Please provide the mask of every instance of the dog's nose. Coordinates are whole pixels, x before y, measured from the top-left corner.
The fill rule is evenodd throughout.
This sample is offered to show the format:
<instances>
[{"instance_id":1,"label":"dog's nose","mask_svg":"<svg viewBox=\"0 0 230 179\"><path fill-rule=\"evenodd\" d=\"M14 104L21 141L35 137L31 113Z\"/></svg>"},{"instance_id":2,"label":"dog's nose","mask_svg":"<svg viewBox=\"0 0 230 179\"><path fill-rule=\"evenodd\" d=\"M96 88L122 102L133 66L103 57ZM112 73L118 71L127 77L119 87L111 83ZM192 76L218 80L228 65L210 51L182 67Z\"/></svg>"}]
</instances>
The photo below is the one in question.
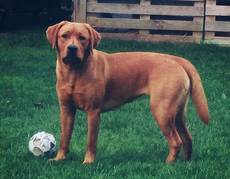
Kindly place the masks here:
<instances>
[{"instance_id":1,"label":"dog's nose","mask_svg":"<svg viewBox=\"0 0 230 179\"><path fill-rule=\"evenodd\" d=\"M69 45L68 48L69 51L76 51L77 50L77 46L73 45Z\"/></svg>"}]
</instances>

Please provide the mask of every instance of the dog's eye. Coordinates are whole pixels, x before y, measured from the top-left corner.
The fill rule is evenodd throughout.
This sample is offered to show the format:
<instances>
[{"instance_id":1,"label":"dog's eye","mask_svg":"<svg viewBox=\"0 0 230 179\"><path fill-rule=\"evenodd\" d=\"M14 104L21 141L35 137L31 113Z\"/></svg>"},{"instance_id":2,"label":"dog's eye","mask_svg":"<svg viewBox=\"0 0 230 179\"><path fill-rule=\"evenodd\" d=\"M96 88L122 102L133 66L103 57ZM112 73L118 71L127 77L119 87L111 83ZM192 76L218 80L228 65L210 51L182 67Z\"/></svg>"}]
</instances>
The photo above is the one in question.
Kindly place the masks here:
<instances>
[{"instance_id":1,"label":"dog's eye","mask_svg":"<svg viewBox=\"0 0 230 179\"><path fill-rule=\"evenodd\" d=\"M62 34L62 38L67 39L68 38L68 34Z\"/></svg>"},{"instance_id":2,"label":"dog's eye","mask_svg":"<svg viewBox=\"0 0 230 179\"><path fill-rule=\"evenodd\" d=\"M79 36L79 40L82 41L86 40L87 39L83 36Z\"/></svg>"}]
</instances>

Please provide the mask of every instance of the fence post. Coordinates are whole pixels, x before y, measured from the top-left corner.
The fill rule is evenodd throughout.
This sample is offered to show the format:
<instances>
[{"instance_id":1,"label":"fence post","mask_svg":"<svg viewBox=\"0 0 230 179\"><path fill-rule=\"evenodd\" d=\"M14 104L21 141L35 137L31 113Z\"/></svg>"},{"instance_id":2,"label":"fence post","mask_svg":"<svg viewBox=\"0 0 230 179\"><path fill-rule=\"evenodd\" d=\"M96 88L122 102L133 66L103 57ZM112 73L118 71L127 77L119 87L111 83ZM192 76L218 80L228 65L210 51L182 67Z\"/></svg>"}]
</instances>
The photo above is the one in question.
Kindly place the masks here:
<instances>
[{"instance_id":1,"label":"fence post","mask_svg":"<svg viewBox=\"0 0 230 179\"><path fill-rule=\"evenodd\" d=\"M208 22L209 23L213 23L214 25L215 21L215 16L211 15L207 15L207 12L208 6L215 6L216 4L216 0L206 0L206 8L205 6L206 10L206 11L205 17L206 16L205 20L206 18L205 23L206 23L205 27L207 27ZM205 30L205 40L212 40L214 38L215 34L215 32L210 32L206 31L206 28Z\"/></svg>"},{"instance_id":2,"label":"fence post","mask_svg":"<svg viewBox=\"0 0 230 179\"><path fill-rule=\"evenodd\" d=\"M199 2L198 0L198 2L194 2L194 7L201 7L202 9L202 15L198 17L199 16L197 16L193 18L193 22L196 23L200 24L200 29L199 33L198 31L193 32L193 38L195 41L196 42L200 42L202 40L203 24L204 23L203 19L205 14L204 15L204 10L205 6L204 8L205 4L204 1Z\"/></svg>"},{"instance_id":3,"label":"fence post","mask_svg":"<svg viewBox=\"0 0 230 179\"><path fill-rule=\"evenodd\" d=\"M85 22L87 21L86 16L87 18L86 14L87 16L87 0L74 0L74 5L73 20L75 22Z\"/></svg>"},{"instance_id":4,"label":"fence post","mask_svg":"<svg viewBox=\"0 0 230 179\"><path fill-rule=\"evenodd\" d=\"M140 9L145 9L146 6L150 6L151 4L151 0L140 0ZM150 15L140 15L140 20L150 20ZM139 34L149 34L149 30L139 30Z\"/></svg>"}]
</instances>

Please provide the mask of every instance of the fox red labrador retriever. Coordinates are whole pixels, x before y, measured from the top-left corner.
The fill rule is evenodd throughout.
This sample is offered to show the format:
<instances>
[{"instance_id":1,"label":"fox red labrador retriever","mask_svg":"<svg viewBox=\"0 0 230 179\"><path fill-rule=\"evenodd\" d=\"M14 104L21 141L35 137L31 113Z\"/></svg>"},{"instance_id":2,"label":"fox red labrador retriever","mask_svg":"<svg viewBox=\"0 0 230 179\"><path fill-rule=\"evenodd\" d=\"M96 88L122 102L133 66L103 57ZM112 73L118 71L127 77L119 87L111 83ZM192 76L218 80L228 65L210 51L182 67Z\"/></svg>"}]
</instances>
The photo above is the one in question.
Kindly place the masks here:
<instances>
[{"instance_id":1,"label":"fox red labrador retriever","mask_svg":"<svg viewBox=\"0 0 230 179\"><path fill-rule=\"evenodd\" d=\"M192 140L189 132L185 125L185 114L189 96L191 96L199 115L203 122L208 123L209 119L208 105L199 74L193 65L188 61L180 57L166 54L147 52L126 52L109 54L95 49L101 38L100 34L88 24L63 21L55 25L49 27L46 32L48 40L53 48L56 48L57 53L56 70L57 81L56 86L59 101L61 117L61 137L60 148L54 160L60 160L65 159L71 137L76 109L84 110L87 114L88 128L88 138L87 149L83 163L91 163L95 161L97 139L99 124L100 113L121 105L141 95L150 95L150 109L153 116L167 140L169 148L169 153L166 159L167 163L174 162L182 145L183 147L186 161L191 158L192 148Z\"/></svg>"}]
</instances>

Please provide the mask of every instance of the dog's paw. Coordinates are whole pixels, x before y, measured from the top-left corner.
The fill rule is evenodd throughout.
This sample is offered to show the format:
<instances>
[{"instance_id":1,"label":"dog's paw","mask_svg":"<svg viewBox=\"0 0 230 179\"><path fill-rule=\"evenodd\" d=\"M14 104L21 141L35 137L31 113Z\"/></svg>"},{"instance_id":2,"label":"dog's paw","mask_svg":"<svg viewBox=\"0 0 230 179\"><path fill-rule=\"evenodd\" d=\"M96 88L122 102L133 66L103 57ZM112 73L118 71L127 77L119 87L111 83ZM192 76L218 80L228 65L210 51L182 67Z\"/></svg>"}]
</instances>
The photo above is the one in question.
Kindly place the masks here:
<instances>
[{"instance_id":1,"label":"dog's paw","mask_svg":"<svg viewBox=\"0 0 230 179\"><path fill-rule=\"evenodd\" d=\"M87 153L83 162L83 164L92 164L93 163L95 159L94 155Z\"/></svg>"},{"instance_id":2,"label":"dog's paw","mask_svg":"<svg viewBox=\"0 0 230 179\"><path fill-rule=\"evenodd\" d=\"M52 162L53 161L58 161L65 160L67 158L65 157L60 157L62 158L56 157L55 158L51 158L48 160Z\"/></svg>"},{"instance_id":3,"label":"dog's paw","mask_svg":"<svg viewBox=\"0 0 230 179\"><path fill-rule=\"evenodd\" d=\"M58 151L58 152L55 158L52 158L48 160L50 161L56 161L65 160L66 158L65 153L61 151Z\"/></svg>"},{"instance_id":4,"label":"dog's paw","mask_svg":"<svg viewBox=\"0 0 230 179\"><path fill-rule=\"evenodd\" d=\"M87 160L85 159L82 164L86 165L91 164L95 161L93 160Z\"/></svg>"}]
</instances>

